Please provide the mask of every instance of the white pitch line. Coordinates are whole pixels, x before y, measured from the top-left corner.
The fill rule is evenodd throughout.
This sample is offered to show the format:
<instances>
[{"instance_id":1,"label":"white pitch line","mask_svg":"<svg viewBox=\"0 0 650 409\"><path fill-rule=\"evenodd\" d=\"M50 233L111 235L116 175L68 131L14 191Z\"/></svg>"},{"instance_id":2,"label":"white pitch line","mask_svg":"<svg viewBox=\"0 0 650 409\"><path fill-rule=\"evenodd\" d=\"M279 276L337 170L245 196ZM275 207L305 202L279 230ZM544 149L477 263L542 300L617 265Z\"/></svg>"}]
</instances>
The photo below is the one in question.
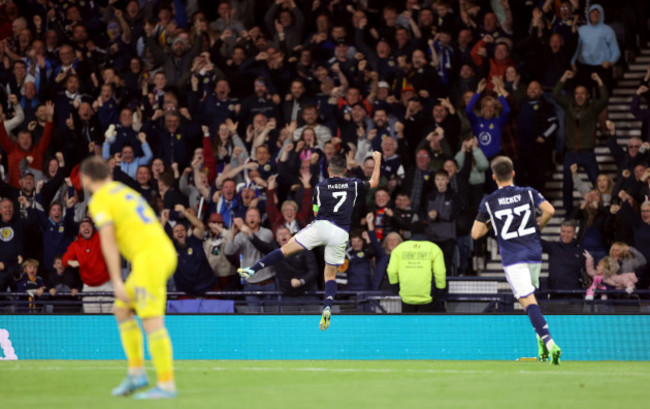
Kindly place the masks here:
<instances>
[{"instance_id":1,"label":"white pitch line","mask_svg":"<svg viewBox=\"0 0 650 409\"><path fill-rule=\"evenodd\" d=\"M179 372L206 371L224 372L231 371L272 372L322 372L345 373L404 373L427 374L494 374L498 371L488 370L466 370L444 369L420 369L406 368L402 369L380 368L338 368L316 367L254 367L248 366L246 367L211 367L207 368L195 367L179 367L174 369ZM555 370L545 370L541 371L529 370L520 370L515 372L524 375L533 375L537 376L541 375L560 376L564 375L573 376L578 375L591 376L602 375L602 371L562 371L562 366ZM57 371L80 370L86 371L109 370L123 370L126 366L111 366L104 365L100 366L69 367L53 366L38 367L37 371ZM625 372L619 374L625 376L646 377L650 377L650 372ZM23 368L15 367L13 371L23 370Z\"/></svg>"}]
</instances>

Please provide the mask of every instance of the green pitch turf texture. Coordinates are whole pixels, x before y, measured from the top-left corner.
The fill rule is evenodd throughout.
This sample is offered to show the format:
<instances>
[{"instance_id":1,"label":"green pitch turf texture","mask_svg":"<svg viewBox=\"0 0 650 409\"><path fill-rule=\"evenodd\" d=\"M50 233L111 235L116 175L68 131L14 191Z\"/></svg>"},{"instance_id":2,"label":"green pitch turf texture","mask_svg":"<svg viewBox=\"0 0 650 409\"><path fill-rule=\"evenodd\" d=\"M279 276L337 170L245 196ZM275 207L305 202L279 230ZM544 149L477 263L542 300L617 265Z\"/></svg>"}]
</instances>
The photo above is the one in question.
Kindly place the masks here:
<instances>
[{"instance_id":1,"label":"green pitch turf texture","mask_svg":"<svg viewBox=\"0 0 650 409\"><path fill-rule=\"evenodd\" d=\"M125 363L120 361L0 361L0 408L94 409L113 408L243 408L250 409L267 408L290 409L392 408L396 409L447 408L543 408L548 409L571 408L647 408L650 379L650 362L564 362L557 368L547 363L486 361L175 361L179 397L169 401L137 401L129 397L113 398L109 391L118 384L125 372ZM148 368L149 376L153 378L152 368Z\"/></svg>"}]
</instances>

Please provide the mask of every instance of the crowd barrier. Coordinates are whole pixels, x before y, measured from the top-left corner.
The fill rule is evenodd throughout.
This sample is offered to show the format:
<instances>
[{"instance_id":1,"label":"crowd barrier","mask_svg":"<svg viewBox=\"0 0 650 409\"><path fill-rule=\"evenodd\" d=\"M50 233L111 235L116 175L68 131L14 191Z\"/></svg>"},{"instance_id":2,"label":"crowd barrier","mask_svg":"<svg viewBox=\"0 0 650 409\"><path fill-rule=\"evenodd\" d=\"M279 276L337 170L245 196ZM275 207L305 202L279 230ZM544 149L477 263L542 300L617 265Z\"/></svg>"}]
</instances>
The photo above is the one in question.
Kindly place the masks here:
<instances>
[{"instance_id":1,"label":"crowd barrier","mask_svg":"<svg viewBox=\"0 0 650 409\"><path fill-rule=\"evenodd\" d=\"M400 360L437 359L454 360L513 360L523 357L535 357L538 343L526 314L434 315L333 315L331 328L322 333L318 328L319 315L261 315L234 314L206 315L173 315L166 318L176 359L221 360L239 359L273 360L350 359L362 360L375 359ZM67 359L86 360L105 359L112 360L124 358L114 318L108 315L14 315L0 315L0 359ZM554 338L563 347L563 360L650 360L650 315L548 315L547 319Z\"/></svg>"}]
</instances>

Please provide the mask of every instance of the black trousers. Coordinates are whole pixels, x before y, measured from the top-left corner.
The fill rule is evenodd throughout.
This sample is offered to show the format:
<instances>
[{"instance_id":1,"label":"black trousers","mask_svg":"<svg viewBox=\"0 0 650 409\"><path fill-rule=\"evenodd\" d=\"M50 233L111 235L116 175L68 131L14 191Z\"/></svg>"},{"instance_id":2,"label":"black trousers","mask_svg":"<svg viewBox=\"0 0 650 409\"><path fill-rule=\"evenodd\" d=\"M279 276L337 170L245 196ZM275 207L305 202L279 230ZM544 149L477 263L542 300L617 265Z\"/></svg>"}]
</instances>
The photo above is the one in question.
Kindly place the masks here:
<instances>
[{"instance_id":1,"label":"black trousers","mask_svg":"<svg viewBox=\"0 0 650 409\"><path fill-rule=\"evenodd\" d=\"M436 312L434 302L432 302L425 304L407 304L402 301L402 313L425 313Z\"/></svg>"}]
</instances>

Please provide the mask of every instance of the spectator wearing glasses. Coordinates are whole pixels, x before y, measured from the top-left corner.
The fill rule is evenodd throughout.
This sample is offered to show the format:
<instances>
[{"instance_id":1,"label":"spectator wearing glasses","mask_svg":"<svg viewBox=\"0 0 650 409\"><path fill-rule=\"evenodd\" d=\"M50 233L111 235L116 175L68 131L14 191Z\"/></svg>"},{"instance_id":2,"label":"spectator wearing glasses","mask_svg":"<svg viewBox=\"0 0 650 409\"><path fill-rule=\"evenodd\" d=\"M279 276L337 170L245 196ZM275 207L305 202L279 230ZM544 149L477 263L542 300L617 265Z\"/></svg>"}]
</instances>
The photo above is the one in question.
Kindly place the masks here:
<instances>
[{"instance_id":1,"label":"spectator wearing glasses","mask_svg":"<svg viewBox=\"0 0 650 409\"><path fill-rule=\"evenodd\" d=\"M648 145L647 142L645 148L642 152L641 148L644 144L639 136L634 135L630 137L627 143L627 149L625 149L619 145L616 134L615 124L611 121L608 120L606 123L609 136L607 143L618 169L619 176L625 169L632 173L635 167L640 164L646 164L648 161L650 153L647 149Z\"/></svg>"}]
</instances>

